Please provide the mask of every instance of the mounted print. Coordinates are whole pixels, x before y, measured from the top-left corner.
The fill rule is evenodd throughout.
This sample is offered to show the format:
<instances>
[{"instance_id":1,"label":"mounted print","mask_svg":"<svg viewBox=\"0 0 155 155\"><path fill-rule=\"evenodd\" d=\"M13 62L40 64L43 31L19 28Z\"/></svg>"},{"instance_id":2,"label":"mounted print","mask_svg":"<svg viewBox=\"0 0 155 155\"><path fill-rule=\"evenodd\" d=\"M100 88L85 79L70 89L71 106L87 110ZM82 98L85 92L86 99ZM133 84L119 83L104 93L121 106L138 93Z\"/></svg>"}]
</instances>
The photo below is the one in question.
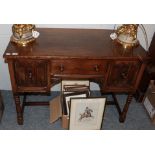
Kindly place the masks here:
<instances>
[{"instance_id":1,"label":"mounted print","mask_svg":"<svg viewBox=\"0 0 155 155\"><path fill-rule=\"evenodd\" d=\"M103 114L104 112L106 99L104 98L75 98L71 99L70 115L70 119L69 128L71 130L99 130L101 129Z\"/></svg>"}]
</instances>

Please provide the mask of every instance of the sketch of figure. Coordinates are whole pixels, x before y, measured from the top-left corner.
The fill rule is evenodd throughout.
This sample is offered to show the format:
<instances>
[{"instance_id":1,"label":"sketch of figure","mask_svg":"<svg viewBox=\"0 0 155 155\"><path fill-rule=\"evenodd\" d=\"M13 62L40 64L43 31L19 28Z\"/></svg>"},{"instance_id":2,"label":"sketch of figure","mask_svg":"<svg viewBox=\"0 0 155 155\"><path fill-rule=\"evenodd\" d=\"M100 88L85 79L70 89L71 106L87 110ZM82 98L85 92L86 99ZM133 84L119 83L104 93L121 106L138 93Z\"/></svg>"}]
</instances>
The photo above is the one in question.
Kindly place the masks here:
<instances>
[{"instance_id":1,"label":"sketch of figure","mask_svg":"<svg viewBox=\"0 0 155 155\"><path fill-rule=\"evenodd\" d=\"M88 107L86 107L84 113L80 114L80 119L79 117L80 122L83 118L93 118L93 115L92 117L93 110Z\"/></svg>"}]
</instances>

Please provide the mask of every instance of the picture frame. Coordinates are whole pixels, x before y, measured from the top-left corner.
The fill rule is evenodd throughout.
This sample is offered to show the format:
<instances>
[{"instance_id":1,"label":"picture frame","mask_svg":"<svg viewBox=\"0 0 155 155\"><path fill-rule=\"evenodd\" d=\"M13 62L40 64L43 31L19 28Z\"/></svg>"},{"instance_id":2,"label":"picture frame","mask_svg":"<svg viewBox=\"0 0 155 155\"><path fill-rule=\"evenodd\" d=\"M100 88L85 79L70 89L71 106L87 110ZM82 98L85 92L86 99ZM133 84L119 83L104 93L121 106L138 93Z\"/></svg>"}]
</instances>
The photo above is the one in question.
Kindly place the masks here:
<instances>
[{"instance_id":1,"label":"picture frame","mask_svg":"<svg viewBox=\"0 0 155 155\"><path fill-rule=\"evenodd\" d=\"M70 111L70 100L73 98L84 98L89 97L89 92L77 92L75 93L64 94L63 96L63 100L65 108L65 112L67 116L68 115L69 117Z\"/></svg>"},{"instance_id":2,"label":"picture frame","mask_svg":"<svg viewBox=\"0 0 155 155\"><path fill-rule=\"evenodd\" d=\"M63 91L64 90L63 92L65 93L70 92L76 92L89 91L89 89L90 91L89 86L83 85L64 85Z\"/></svg>"},{"instance_id":3,"label":"picture frame","mask_svg":"<svg viewBox=\"0 0 155 155\"><path fill-rule=\"evenodd\" d=\"M78 85L83 86L88 86L89 90L90 88L90 81L88 80L62 80L61 83L61 92L62 92L66 91L64 89L65 84L67 86L80 86Z\"/></svg>"},{"instance_id":4,"label":"picture frame","mask_svg":"<svg viewBox=\"0 0 155 155\"><path fill-rule=\"evenodd\" d=\"M106 102L106 98L71 98L70 114L69 129L72 130L100 130L102 125L104 111Z\"/></svg>"}]
</instances>

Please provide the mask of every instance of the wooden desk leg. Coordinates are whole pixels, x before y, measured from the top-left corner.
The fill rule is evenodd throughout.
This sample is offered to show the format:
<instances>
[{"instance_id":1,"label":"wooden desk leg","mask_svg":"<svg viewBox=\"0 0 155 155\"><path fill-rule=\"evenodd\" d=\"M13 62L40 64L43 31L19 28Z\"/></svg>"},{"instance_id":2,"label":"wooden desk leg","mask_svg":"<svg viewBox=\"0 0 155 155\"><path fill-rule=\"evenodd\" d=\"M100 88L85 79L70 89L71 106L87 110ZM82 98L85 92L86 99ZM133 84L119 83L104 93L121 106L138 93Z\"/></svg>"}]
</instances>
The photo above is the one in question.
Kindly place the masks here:
<instances>
[{"instance_id":1,"label":"wooden desk leg","mask_svg":"<svg viewBox=\"0 0 155 155\"><path fill-rule=\"evenodd\" d=\"M133 96L133 94L129 94L127 98L126 103L120 116L119 121L123 123L125 121L126 117L129 107L130 104L132 100Z\"/></svg>"},{"instance_id":2,"label":"wooden desk leg","mask_svg":"<svg viewBox=\"0 0 155 155\"><path fill-rule=\"evenodd\" d=\"M120 117L121 114L121 109L118 102L116 97L114 93L112 93L112 96L114 100L115 105L119 114Z\"/></svg>"},{"instance_id":3,"label":"wooden desk leg","mask_svg":"<svg viewBox=\"0 0 155 155\"><path fill-rule=\"evenodd\" d=\"M14 95L14 98L16 107L17 117L17 121L19 125L23 125L23 113L20 101L20 96L16 95Z\"/></svg>"},{"instance_id":4,"label":"wooden desk leg","mask_svg":"<svg viewBox=\"0 0 155 155\"><path fill-rule=\"evenodd\" d=\"M0 123L3 115L4 107L2 96L0 91Z\"/></svg>"}]
</instances>

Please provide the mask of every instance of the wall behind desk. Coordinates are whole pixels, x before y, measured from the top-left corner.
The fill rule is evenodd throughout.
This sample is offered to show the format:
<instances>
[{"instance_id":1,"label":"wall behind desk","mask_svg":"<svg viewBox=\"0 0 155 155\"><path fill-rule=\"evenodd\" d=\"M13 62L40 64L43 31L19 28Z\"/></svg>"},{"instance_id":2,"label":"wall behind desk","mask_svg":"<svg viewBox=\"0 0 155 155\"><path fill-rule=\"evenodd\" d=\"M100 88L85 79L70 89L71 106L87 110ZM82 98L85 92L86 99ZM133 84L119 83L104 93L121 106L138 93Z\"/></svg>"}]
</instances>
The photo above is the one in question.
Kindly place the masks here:
<instances>
[{"instance_id":1,"label":"wall behind desk","mask_svg":"<svg viewBox=\"0 0 155 155\"><path fill-rule=\"evenodd\" d=\"M9 75L8 68L7 64L4 63L3 54L5 50L10 39L11 34L12 34L11 30L12 24L0 24L0 89L5 90L11 90L10 78ZM88 28L105 29L112 29L114 28L114 24L64 24L60 25L56 24L36 24L36 27L41 27L58 28ZM149 44L150 44L151 41L154 33L155 31L155 24L146 24L144 25L145 27L147 32ZM142 46L145 48L145 41L143 35L141 31L139 31L138 37ZM91 87L93 90L97 90L99 89L97 85L92 83L91 86ZM57 91L60 89L60 85L55 86L57 87L52 88L52 90Z\"/></svg>"}]
</instances>

